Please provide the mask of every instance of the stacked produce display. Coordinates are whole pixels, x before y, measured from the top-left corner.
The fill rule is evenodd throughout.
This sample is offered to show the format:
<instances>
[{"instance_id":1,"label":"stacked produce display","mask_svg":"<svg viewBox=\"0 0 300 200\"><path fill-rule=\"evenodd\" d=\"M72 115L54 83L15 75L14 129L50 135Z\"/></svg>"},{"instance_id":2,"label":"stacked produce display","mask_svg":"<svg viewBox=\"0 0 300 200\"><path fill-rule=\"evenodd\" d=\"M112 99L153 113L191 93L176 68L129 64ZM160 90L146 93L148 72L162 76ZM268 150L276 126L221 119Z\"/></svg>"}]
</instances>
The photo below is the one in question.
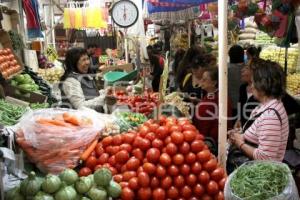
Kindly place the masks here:
<instances>
[{"instance_id":1,"label":"stacked produce display","mask_svg":"<svg viewBox=\"0 0 300 200\"><path fill-rule=\"evenodd\" d=\"M7 48L5 49L0 49L0 74L4 79L8 79L12 77L15 73L16 74L22 70L22 67L20 66L15 58L14 54L12 53L11 49Z\"/></svg>"},{"instance_id":2,"label":"stacked produce display","mask_svg":"<svg viewBox=\"0 0 300 200\"><path fill-rule=\"evenodd\" d=\"M300 75L299 73L295 73L293 74L288 74L287 79L287 90L291 95L296 96L300 96Z\"/></svg>"},{"instance_id":3,"label":"stacked produce display","mask_svg":"<svg viewBox=\"0 0 300 200\"><path fill-rule=\"evenodd\" d=\"M3 125L7 126L11 126L16 124L26 111L26 108L22 106L15 105L6 101L2 99L0 99L0 124Z\"/></svg>"},{"instance_id":4,"label":"stacked produce display","mask_svg":"<svg viewBox=\"0 0 300 200\"><path fill-rule=\"evenodd\" d=\"M106 137L98 143L93 153L88 157L84 163L84 167L80 169L80 174L87 176L103 167L109 168L113 175L113 179L121 185L122 189L121 200L137 199L144 200L151 199L155 200L170 199L224 199L223 190L226 179L226 173L224 169L220 167L215 157L212 155L203 141L203 137L189 121L185 118L177 119L173 117L166 118L162 116L158 121L149 120L139 127L137 131L132 130L121 135L110 136Z\"/></svg>"},{"instance_id":5,"label":"stacked produce display","mask_svg":"<svg viewBox=\"0 0 300 200\"><path fill-rule=\"evenodd\" d=\"M59 176L49 174L44 178L38 177L33 171L29 174L28 178L21 182L21 184L15 188L7 192L6 197L7 200L25 200L25 199L42 200L106 200L110 197L114 198L118 198L121 193L121 189L120 185L112 180L112 176L110 170L103 168L98 170L93 174L89 176L83 177L79 177L77 173L73 170L69 169L64 170Z\"/></svg>"},{"instance_id":6,"label":"stacked produce display","mask_svg":"<svg viewBox=\"0 0 300 200\"><path fill-rule=\"evenodd\" d=\"M50 68L39 68L38 70L38 74L45 80L52 84L58 82L64 73L64 69L61 63L57 61L56 60L53 64L54 66Z\"/></svg>"},{"instance_id":7,"label":"stacked produce display","mask_svg":"<svg viewBox=\"0 0 300 200\"><path fill-rule=\"evenodd\" d=\"M283 68L285 65L285 48L282 48L274 46L270 46L268 47L263 49L261 53L260 52L260 57L264 59L271 60L275 62L278 62ZM297 70L298 58L299 54L299 50L296 48L289 48L288 51L287 68L289 73L295 73Z\"/></svg>"},{"instance_id":8,"label":"stacked produce display","mask_svg":"<svg viewBox=\"0 0 300 200\"><path fill-rule=\"evenodd\" d=\"M156 93L150 93L146 92L142 95L127 95L127 93L121 90L119 91L115 91L113 95L117 98L119 106L120 105L128 105L132 112L136 112L141 113L147 116L147 115L151 114L158 103L158 94Z\"/></svg>"}]
</instances>

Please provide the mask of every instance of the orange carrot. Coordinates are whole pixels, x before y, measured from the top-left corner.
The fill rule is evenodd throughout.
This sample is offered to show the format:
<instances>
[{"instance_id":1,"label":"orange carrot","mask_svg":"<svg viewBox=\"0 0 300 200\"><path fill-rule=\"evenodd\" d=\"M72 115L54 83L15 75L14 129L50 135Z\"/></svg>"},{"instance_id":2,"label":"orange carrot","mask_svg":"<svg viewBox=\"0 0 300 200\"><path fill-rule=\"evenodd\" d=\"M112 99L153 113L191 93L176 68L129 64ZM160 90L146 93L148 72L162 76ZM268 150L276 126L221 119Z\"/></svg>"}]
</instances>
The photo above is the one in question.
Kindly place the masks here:
<instances>
[{"instance_id":1,"label":"orange carrot","mask_svg":"<svg viewBox=\"0 0 300 200\"><path fill-rule=\"evenodd\" d=\"M35 121L37 122L37 123L45 125L51 125L58 126L67 127L71 127L72 125L67 123L63 121L56 120L50 119L41 118Z\"/></svg>"},{"instance_id":2,"label":"orange carrot","mask_svg":"<svg viewBox=\"0 0 300 200\"><path fill-rule=\"evenodd\" d=\"M94 150L95 149L98 142L98 139L95 139L87 149L81 154L80 159L84 161L85 161Z\"/></svg>"},{"instance_id":3,"label":"orange carrot","mask_svg":"<svg viewBox=\"0 0 300 200\"><path fill-rule=\"evenodd\" d=\"M63 117L64 121L72 124L76 126L80 126L80 121L75 115L71 115L70 113L65 112L63 115Z\"/></svg>"}]
</instances>

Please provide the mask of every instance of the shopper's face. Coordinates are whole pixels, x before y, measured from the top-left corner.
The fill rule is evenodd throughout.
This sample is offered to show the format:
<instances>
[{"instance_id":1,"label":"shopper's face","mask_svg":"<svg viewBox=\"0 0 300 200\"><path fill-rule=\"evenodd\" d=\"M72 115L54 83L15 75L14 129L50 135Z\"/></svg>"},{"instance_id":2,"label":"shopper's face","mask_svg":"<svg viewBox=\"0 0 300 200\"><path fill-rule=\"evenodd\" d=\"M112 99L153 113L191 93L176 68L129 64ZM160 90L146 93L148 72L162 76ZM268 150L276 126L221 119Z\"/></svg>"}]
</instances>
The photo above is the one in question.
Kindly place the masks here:
<instances>
[{"instance_id":1,"label":"shopper's face","mask_svg":"<svg viewBox=\"0 0 300 200\"><path fill-rule=\"evenodd\" d=\"M87 73L90 65L90 61L88 55L82 55L79 60L77 64L77 68L79 72L83 74Z\"/></svg>"},{"instance_id":2,"label":"shopper's face","mask_svg":"<svg viewBox=\"0 0 300 200\"><path fill-rule=\"evenodd\" d=\"M201 80L201 88L206 91L210 90L215 89L216 85L216 81L213 81L210 76L209 72L204 72Z\"/></svg>"},{"instance_id":3,"label":"shopper's face","mask_svg":"<svg viewBox=\"0 0 300 200\"><path fill-rule=\"evenodd\" d=\"M241 73L241 80L244 82L249 83L251 82L251 78L252 74L249 66L246 65L242 68Z\"/></svg>"}]
</instances>

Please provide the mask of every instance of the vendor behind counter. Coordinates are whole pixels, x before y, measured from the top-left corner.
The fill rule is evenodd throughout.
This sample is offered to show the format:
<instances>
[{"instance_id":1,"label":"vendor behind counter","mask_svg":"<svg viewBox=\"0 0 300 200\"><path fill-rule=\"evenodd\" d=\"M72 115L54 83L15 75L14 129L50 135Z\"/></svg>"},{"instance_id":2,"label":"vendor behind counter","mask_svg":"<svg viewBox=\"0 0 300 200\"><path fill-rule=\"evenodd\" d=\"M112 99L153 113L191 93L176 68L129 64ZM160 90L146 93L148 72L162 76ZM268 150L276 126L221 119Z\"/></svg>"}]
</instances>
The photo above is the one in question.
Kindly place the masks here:
<instances>
[{"instance_id":1,"label":"vendor behind counter","mask_svg":"<svg viewBox=\"0 0 300 200\"><path fill-rule=\"evenodd\" d=\"M98 91L94 78L94 77L88 74L90 67L90 59L86 50L82 48L72 48L67 51L65 61L65 74L62 76L60 85L62 100L62 107L77 109L83 107L87 107L95 110L101 112L103 111L103 107L106 94L105 90Z\"/></svg>"}]
</instances>

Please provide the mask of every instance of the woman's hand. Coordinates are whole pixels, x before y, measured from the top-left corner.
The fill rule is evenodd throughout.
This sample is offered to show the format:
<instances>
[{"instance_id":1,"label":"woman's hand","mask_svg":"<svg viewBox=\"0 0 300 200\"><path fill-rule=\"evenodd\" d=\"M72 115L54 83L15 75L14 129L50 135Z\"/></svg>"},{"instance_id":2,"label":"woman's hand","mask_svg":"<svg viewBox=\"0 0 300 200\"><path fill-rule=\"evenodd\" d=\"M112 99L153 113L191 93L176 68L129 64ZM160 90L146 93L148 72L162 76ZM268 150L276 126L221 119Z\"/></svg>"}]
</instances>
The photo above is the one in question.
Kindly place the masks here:
<instances>
[{"instance_id":1,"label":"woman's hand","mask_svg":"<svg viewBox=\"0 0 300 200\"><path fill-rule=\"evenodd\" d=\"M241 128L241 121L239 120L237 120L234 125L234 129L236 129L239 128L237 129Z\"/></svg>"},{"instance_id":2,"label":"woman's hand","mask_svg":"<svg viewBox=\"0 0 300 200\"><path fill-rule=\"evenodd\" d=\"M232 130L228 132L229 136L229 138L230 142L238 147L244 143L245 143L245 142L244 138L239 129L236 129Z\"/></svg>"}]
</instances>

